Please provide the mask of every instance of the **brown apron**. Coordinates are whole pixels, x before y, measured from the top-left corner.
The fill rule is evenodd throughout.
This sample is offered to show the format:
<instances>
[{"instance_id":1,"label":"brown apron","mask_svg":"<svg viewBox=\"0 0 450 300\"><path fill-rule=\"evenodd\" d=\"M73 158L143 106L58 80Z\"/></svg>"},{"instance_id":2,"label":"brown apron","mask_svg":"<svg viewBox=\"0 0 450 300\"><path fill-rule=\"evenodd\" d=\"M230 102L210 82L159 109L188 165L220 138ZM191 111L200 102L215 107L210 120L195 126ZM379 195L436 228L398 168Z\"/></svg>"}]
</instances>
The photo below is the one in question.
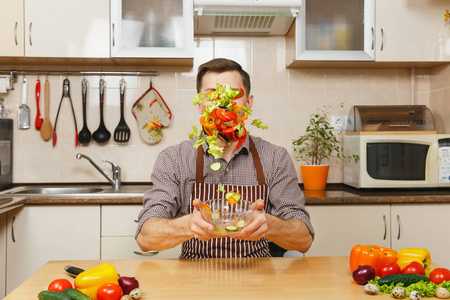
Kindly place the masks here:
<instances>
[{"instance_id":1,"label":"brown apron","mask_svg":"<svg viewBox=\"0 0 450 300\"><path fill-rule=\"evenodd\" d=\"M190 258L241 257L270 257L267 239L263 238L257 241L251 241L232 239L228 237L222 238L214 238L206 242L193 238L183 243L181 258ZM223 185L226 192L234 190L241 193L243 199L254 202L260 199L264 200L266 213L269 208L267 199L268 191L268 187L265 183L265 179L261 162L255 146L250 136L249 137L250 151L255 165L258 181L258 185L254 186L244 185ZM219 191L219 184L210 184L204 183L203 174L203 148L199 147L197 152L196 169L196 181L193 185L192 190L191 202L195 199L199 199L203 202L211 199L224 198L224 193ZM188 213L193 213L194 207L191 203L188 208Z\"/></svg>"}]
</instances>

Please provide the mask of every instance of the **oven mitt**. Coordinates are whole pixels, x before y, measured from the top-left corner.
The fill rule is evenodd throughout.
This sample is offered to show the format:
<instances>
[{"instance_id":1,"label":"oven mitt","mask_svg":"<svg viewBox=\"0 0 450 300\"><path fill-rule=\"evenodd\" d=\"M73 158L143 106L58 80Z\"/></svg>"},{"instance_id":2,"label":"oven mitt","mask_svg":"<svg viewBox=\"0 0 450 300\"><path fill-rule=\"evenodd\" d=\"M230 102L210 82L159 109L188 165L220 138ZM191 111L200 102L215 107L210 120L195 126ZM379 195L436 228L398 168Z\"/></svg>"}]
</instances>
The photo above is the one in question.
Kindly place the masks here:
<instances>
[{"instance_id":1,"label":"oven mitt","mask_svg":"<svg viewBox=\"0 0 450 300\"><path fill-rule=\"evenodd\" d=\"M162 128L169 126L172 115L170 110L158 91L151 86L132 106L132 113L136 120L138 125L140 137L147 143L151 144L158 143L162 137Z\"/></svg>"}]
</instances>

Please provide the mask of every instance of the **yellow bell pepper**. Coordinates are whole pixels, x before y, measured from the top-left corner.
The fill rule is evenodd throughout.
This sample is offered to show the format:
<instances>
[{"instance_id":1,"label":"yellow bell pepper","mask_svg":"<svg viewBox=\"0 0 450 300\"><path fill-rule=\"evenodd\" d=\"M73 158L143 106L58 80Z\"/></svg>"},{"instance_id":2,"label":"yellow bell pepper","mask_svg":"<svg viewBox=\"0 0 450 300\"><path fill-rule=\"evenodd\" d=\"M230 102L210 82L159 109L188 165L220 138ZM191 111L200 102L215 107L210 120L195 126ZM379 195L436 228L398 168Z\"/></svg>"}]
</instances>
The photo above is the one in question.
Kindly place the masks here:
<instances>
[{"instance_id":1,"label":"yellow bell pepper","mask_svg":"<svg viewBox=\"0 0 450 300\"><path fill-rule=\"evenodd\" d=\"M104 263L92 269L86 270L79 274L75 279L75 288L88 296L94 300L97 300L97 291L99 287L107 283L113 283L118 284L118 280L119 276L114 266L108 263Z\"/></svg>"},{"instance_id":2,"label":"yellow bell pepper","mask_svg":"<svg viewBox=\"0 0 450 300\"><path fill-rule=\"evenodd\" d=\"M429 265L431 264L431 260L430 253L427 249L419 248L405 248L400 250L397 254L397 259L398 257L397 263L400 267L402 270L409 264L414 261L421 263L424 267L426 271L429 269Z\"/></svg>"}]
</instances>

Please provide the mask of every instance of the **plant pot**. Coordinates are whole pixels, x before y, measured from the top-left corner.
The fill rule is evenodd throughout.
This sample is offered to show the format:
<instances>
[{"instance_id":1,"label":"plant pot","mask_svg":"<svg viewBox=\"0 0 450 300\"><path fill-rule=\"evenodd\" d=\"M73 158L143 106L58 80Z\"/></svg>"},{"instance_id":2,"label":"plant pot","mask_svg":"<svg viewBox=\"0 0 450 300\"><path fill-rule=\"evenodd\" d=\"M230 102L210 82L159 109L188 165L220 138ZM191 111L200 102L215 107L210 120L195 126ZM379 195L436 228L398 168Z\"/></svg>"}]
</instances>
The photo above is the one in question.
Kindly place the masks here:
<instances>
[{"instance_id":1,"label":"plant pot","mask_svg":"<svg viewBox=\"0 0 450 300\"><path fill-rule=\"evenodd\" d=\"M303 180L304 190L325 190L328 174L329 169L329 165L301 165L300 167Z\"/></svg>"}]
</instances>

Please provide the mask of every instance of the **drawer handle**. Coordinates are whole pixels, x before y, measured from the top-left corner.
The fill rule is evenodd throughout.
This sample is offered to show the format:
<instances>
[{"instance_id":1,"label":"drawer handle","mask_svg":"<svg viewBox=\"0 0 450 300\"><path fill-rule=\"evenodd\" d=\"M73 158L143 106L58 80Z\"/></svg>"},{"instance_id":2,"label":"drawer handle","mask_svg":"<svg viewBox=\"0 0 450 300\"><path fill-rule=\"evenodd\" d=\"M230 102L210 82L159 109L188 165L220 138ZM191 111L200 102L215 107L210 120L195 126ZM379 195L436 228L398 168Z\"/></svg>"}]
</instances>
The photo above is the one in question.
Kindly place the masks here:
<instances>
[{"instance_id":1,"label":"drawer handle","mask_svg":"<svg viewBox=\"0 0 450 300\"><path fill-rule=\"evenodd\" d=\"M397 240L399 240L401 235L401 221L399 215L397 215L398 229L398 233Z\"/></svg>"},{"instance_id":2,"label":"drawer handle","mask_svg":"<svg viewBox=\"0 0 450 300\"><path fill-rule=\"evenodd\" d=\"M387 224L386 217L387 216L383 215L384 227L384 233L383 240L386 240L387 232Z\"/></svg>"},{"instance_id":3,"label":"drawer handle","mask_svg":"<svg viewBox=\"0 0 450 300\"><path fill-rule=\"evenodd\" d=\"M375 37L374 30L373 26L371 29L372 33L372 51L374 49Z\"/></svg>"},{"instance_id":4,"label":"drawer handle","mask_svg":"<svg viewBox=\"0 0 450 300\"><path fill-rule=\"evenodd\" d=\"M381 29L381 51L383 51L384 47L384 31L382 27Z\"/></svg>"},{"instance_id":5,"label":"drawer handle","mask_svg":"<svg viewBox=\"0 0 450 300\"><path fill-rule=\"evenodd\" d=\"M152 250L150 251L144 252L138 251L134 251L134 255L135 254L143 256L153 256L158 254L159 252L160 251Z\"/></svg>"},{"instance_id":6,"label":"drawer handle","mask_svg":"<svg viewBox=\"0 0 450 300\"><path fill-rule=\"evenodd\" d=\"M114 48L115 46L115 25L113 22L112 27L112 42Z\"/></svg>"},{"instance_id":7,"label":"drawer handle","mask_svg":"<svg viewBox=\"0 0 450 300\"><path fill-rule=\"evenodd\" d=\"M15 40L15 44L17 47L18 43L17 34L18 22L15 22L14 36Z\"/></svg>"},{"instance_id":8,"label":"drawer handle","mask_svg":"<svg viewBox=\"0 0 450 300\"><path fill-rule=\"evenodd\" d=\"M31 47L32 45L32 22L30 22L29 27L29 43Z\"/></svg>"},{"instance_id":9,"label":"drawer handle","mask_svg":"<svg viewBox=\"0 0 450 300\"><path fill-rule=\"evenodd\" d=\"M11 224L11 232L12 240L15 244L14 226L15 222L15 216L13 216Z\"/></svg>"}]
</instances>

